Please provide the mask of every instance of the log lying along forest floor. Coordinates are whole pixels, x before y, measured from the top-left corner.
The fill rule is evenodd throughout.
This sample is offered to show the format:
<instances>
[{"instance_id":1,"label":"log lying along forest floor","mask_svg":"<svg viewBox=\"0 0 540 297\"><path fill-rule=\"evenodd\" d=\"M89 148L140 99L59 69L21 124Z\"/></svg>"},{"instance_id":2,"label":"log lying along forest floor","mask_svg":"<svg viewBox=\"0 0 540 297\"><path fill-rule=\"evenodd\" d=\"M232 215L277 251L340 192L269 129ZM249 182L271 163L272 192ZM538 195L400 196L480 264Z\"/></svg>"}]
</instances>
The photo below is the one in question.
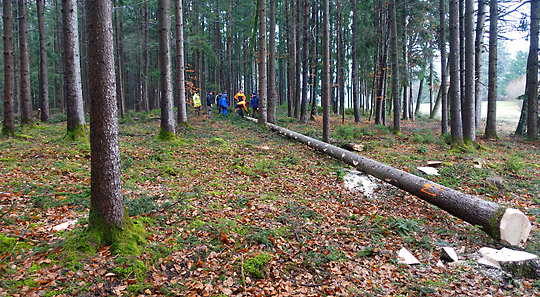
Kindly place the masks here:
<instances>
[{"instance_id":1,"label":"log lying along forest floor","mask_svg":"<svg viewBox=\"0 0 540 297\"><path fill-rule=\"evenodd\" d=\"M495 239L500 240L504 243L515 246L524 246L528 238L531 229L531 225L527 216L517 209L507 208L498 204L465 194L417 176L332 145L270 123L266 124L270 129L302 143L321 152L331 156L365 173L378 178L410 193L428 202L473 225L481 226L484 231ZM253 117L248 120L257 121Z\"/></svg>"},{"instance_id":2,"label":"log lying along forest floor","mask_svg":"<svg viewBox=\"0 0 540 297\"><path fill-rule=\"evenodd\" d=\"M69 253L63 242L87 226L89 185L89 148L87 144L62 140L66 122L53 123L22 131L28 138L0 139L0 296L28 296L32 295L85 296L333 296L536 296L540 295L540 280L512 277L502 270L478 266L478 252L482 247L501 248L500 244L475 227L394 186L381 186L372 198L351 192L343 186L344 163L299 143L261 129L254 123L239 119L233 114L205 119L190 114L191 128L179 128L177 142L156 141L159 123L148 119L160 114L132 114L121 120L120 133L122 176L126 202L131 217L144 225L148 233L140 255L113 255L107 246L95 254ZM439 175L428 179L468 194L488 197L491 201L521 210L536 221L540 220L538 207L540 192L539 173L534 164L540 164L538 149L513 137L482 144L492 151L480 151L475 154L491 166L473 168L468 154L445 151L446 145L433 138L436 132L406 130L397 138L381 127L363 123L350 126L363 131L356 140L365 145L362 155L412 173L428 159L443 161ZM280 117L279 125L307 135L319 135L319 121L300 126L295 119ZM437 266L443 247L454 247L461 262L441 267ZM540 252L540 232L534 223L525 250L536 254ZM413 266L400 264L397 256L402 247L410 251L422 264ZM492 188L485 180L493 174L503 178L505 188ZM410 129L414 123L406 122L404 128ZM341 128L334 122L335 134ZM422 128L427 123L417 121Z\"/></svg>"}]
</instances>

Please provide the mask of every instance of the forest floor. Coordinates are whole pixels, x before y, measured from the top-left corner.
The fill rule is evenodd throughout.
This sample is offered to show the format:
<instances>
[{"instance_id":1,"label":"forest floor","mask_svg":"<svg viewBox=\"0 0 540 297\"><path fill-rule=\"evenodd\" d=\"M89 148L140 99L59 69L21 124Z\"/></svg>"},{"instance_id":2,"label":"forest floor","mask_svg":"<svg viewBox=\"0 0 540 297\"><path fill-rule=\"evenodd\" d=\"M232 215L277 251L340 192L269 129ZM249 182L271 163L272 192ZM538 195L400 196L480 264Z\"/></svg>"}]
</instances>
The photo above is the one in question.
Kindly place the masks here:
<instances>
[{"instance_id":1,"label":"forest floor","mask_svg":"<svg viewBox=\"0 0 540 297\"><path fill-rule=\"evenodd\" d=\"M397 188L381 183L372 196L344 188L343 176L350 167L303 145L261 129L254 123L231 114L224 118L215 114L208 119L191 115L189 128L179 129L177 141L164 142L156 140L159 124L154 115L130 114L120 121L120 143L124 193L130 217L146 226L146 241L137 255L117 255L105 246L93 255L66 249L66 238L76 238L87 224L90 189L90 151L88 143L64 141L65 122L44 124L20 132L20 138L0 139L0 296L390 296L540 296L540 280L515 278L506 272L477 264L480 247L502 248L501 244L491 239L480 230ZM537 222L540 218L540 146L505 134L498 140L478 139L484 149L467 152L452 151L440 136L438 123L424 119L403 122L403 133L397 136L390 133L388 127L376 126L365 117L356 125L348 115L344 126L338 118L333 119L332 139L364 145L360 154L466 193L521 210L529 216L534 227L525 250L540 255L540 233ZM321 118L302 126L296 119L284 118L277 124L313 137L321 137ZM438 267L441 250L446 245L458 250L459 262ZM398 262L397 253L404 246L419 259L420 265L409 266ZM440 176L424 176L416 167L426 165L429 160L441 161ZM491 185L486 179L493 175L505 180L502 189ZM70 226L64 230L52 230L63 222Z\"/></svg>"}]
</instances>

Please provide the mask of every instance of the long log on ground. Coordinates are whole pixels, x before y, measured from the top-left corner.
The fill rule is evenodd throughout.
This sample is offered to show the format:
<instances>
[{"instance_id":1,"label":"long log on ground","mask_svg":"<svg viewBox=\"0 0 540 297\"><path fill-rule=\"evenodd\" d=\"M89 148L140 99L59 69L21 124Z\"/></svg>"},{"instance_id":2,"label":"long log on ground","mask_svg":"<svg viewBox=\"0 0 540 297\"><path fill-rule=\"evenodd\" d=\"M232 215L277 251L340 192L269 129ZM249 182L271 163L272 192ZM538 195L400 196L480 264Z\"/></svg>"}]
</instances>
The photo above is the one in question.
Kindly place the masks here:
<instances>
[{"instance_id":1,"label":"long log on ground","mask_svg":"<svg viewBox=\"0 0 540 297\"><path fill-rule=\"evenodd\" d=\"M480 226L482 230L495 239L514 246L524 246L531 229L531 225L527 216L517 209L507 208L496 203L484 200L446 187L412 174L370 159L346 150L270 123L266 123L268 128L281 134L305 144L319 151L342 161L365 173L391 184L420 198L473 225ZM257 119L248 118L253 121Z\"/></svg>"}]
</instances>

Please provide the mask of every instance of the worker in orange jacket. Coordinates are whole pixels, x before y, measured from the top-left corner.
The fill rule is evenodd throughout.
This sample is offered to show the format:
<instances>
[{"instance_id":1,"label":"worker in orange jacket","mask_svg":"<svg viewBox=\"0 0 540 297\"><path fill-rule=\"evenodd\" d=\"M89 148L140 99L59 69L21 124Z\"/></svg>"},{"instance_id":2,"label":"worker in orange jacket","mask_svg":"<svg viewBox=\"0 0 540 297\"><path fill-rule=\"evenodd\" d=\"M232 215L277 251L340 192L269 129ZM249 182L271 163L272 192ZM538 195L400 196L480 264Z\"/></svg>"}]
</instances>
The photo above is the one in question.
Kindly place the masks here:
<instances>
[{"instance_id":1,"label":"worker in orange jacket","mask_svg":"<svg viewBox=\"0 0 540 297\"><path fill-rule=\"evenodd\" d=\"M234 97L234 98L236 101L236 110L239 115L243 118L244 118L244 110L249 115L248 110L247 108L248 104L246 100L246 96L243 93L241 89Z\"/></svg>"}]
</instances>

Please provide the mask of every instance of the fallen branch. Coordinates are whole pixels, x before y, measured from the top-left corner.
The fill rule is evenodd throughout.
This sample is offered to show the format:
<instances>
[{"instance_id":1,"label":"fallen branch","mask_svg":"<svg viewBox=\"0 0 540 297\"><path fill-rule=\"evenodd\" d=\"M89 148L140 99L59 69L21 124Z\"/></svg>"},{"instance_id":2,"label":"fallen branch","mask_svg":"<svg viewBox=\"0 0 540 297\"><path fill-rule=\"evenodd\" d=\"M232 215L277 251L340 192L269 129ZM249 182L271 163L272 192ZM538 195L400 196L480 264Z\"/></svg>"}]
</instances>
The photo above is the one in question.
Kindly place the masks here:
<instances>
[{"instance_id":1,"label":"fallen branch","mask_svg":"<svg viewBox=\"0 0 540 297\"><path fill-rule=\"evenodd\" d=\"M507 208L496 203L484 200L449 188L409 173L381 163L321 141L303 135L273 124L267 123L268 128L279 133L344 162L359 170L408 192L424 200L473 225L480 226L482 230L494 238L510 245L524 245L530 233L531 225L527 216L517 209ZM247 118L253 121L257 119Z\"/></svg>"}]
</instances>

